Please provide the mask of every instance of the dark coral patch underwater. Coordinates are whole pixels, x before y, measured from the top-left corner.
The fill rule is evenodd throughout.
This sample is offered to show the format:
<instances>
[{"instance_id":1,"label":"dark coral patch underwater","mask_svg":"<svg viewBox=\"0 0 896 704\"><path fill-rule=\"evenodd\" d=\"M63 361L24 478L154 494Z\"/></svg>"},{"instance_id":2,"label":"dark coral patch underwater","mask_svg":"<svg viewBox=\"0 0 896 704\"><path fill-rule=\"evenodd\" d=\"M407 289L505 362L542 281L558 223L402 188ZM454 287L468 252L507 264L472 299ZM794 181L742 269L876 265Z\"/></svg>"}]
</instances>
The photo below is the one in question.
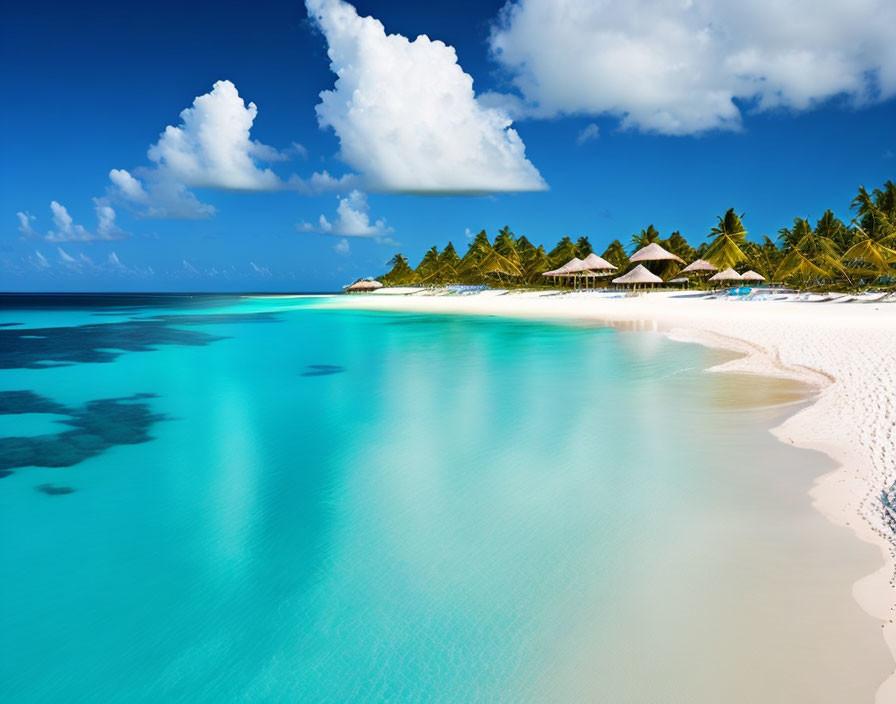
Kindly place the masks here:
<instances>
[{"instance_id":1,"label":"dark coral patch underwater","mask_svg":"<svg viewBox=\"0 0 896 704\"><path fill-rule=\"evenodd\" d=\"M103 323L64 327L40 328L0 328L0 368L8 369L17 368L41 369L78 363L107 363L113 361L124 352L142 352L151 351L161 345L203 346L226 338L201 331L181 328L199 325L256 322L274 322L279 320L275 315L268 313L203 314L163 315L112 323Z\"/></svg>"},{"instance_id":2,"label":"dark coral patch underwater","mask_svg":"<svg viewBox=\"0 0 896 704\"><path fill-rule=\"evenodd\" d=\"M35 490L41 493L52 496L59 495L67 495L75 492L74 488L63 486L58 486L48 483L35 486Z\"/></svg>"},{"instance_id":3,"label":"dark coral patch underwater","mask_svg":"<svg viewBox=\"0 0 896 704\"><path fill-rule=\"evenodd\" d=\"M154 422L165 419L163 415L152 413L146 399L153 398L153 394L136 394L125 398L97 399L79 407L68 407L30 391L0 392L0 414L51 413L69 417L62 422L73 429L58 433L27 437L0 437L0 476L7 476L12 469L29 466L56 467L68 467L100 454L114 445L138 444L151 440L149 430Z\"/></svg>"},{"instance_id":4,"label":"dark coral patch underwater","mask_svg":"<svg viewBox=\"0 0 896 704\"><path fill-rule=\"evenodd\" d=\"M339 365L317 364L312 365L307 365L305 371L300 375L305 377L322 376L336 374L344 372L345 368Z\"/></svg>"}]
</instances>

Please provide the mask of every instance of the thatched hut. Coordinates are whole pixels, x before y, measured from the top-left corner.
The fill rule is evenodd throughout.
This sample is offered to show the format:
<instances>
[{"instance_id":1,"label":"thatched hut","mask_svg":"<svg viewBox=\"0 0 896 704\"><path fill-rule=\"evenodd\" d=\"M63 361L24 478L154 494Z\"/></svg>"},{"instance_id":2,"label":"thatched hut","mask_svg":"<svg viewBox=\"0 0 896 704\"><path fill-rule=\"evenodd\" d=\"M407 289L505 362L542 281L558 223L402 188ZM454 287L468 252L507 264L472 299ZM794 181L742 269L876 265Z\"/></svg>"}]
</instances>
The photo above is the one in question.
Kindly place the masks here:
<instances>
[{"instance_id":1,"label":"thatched hut","mask_svg":"<svg viewBox=\"0 0 896 704\"><path fill-rule=\"evenodd\" d=\"M361 293L373 291L383 287L383 283L371 278L362 278L347 286L343 288L346 293Z\"/></svg>"},{"instance_id":2,"label":"thatched hut","mask_svg":"<svg viewBox=\"0 0 896 704\"><path fill-rule=\"evenodd\" d=\"M675 261L684 264L684 260L672 253L668 251L658 244L654 242L643 247L633 254L630 258L630 262L661 261Z\"/></svg>"},{"instance_id":3,"label":"thatched hut","mask_svg":"<svg viewBox=\"0 0 896 704\"><path fill-rule=\"evenodd\" d=\"M586 287L595 285L599 279L610 276L617 271L617 267L603 258L592 252L585 257L582 261L583 272L581 275L584 280Z\"/></svg>"},{"instance_id":4,"label":"thatched hut","mask_svg":"<svg viewBox=\"0 0 896 704\"><path fill-rule=\"evenodd\" d=\"M662 284L663 280L658 276L654 274L641 264L639 264L629 272L612 280L612 283L619 285L629 285L635 287L642 285Z\"/></svg>"},{"instance_id":5,"label":"thatched hut","mask_svg":"<svg viewBox=\"0 0 896 704\"><path fill-rule=\"evenodd\" d=\"M574 281L582 272L586 271L583 260L582 260L577 257L575 257L556 270L549 271L542 274L543 276L560 277L573 277Z\"/></svg>"},{"instance_id":6,"label":"thatched hut","mask_svg":"<svg viewBox=\"0 0 896 704\"><path fill-rule=\"evenodd\" d=\"M587 271L613 271L618 270L616 266L592 252L585 257L582 261L583 268Z\"/></svg>"},{"instance_id":7,"label":"thatched hut","mask_svg":"<svg viewBox=\"0 0 896 704\"><path fill-rule=\"evenodd\" d=\"M698 259L693 262L682 269L679 273L687 275L687 274L704 275L718 271L717 267L708 261L703 259Z\"/></svg>"},{"instance_id":8,"label":"thatched hut","mask_svg":"<svg viewBox=\"0 0 896 704\"><path fill-rule=\"evenodd\" d=\"M737 282L742 281L742 276L732 268L729 268L716 274L708 279L711 282Z\"/></svg>"},{"instance_id":9,"label":"thatched hut","mask_svg":"<svg viewBox=\"0 0 896 704\"><path fill-rule=\"evenodd\" d=\"M745 281L759 282L767 280L762 275L752 270L743 273L741 278Z\"/></svg>"}]
</instances>

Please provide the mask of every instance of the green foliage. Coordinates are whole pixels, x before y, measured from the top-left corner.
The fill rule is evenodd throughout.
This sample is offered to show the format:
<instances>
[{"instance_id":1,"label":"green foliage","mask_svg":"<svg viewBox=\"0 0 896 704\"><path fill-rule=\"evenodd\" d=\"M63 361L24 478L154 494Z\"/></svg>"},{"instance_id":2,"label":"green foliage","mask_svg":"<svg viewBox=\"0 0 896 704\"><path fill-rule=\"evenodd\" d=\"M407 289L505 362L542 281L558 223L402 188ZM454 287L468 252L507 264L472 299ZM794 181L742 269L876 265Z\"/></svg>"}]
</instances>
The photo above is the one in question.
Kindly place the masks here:
<instances>
[{"instance_id":1,"label":"green foliage","mask_svg":"<svg viewBox=\"0 0 896 704\"><path fill-rule=\"evenodd\" d=\"M612 241L605 251L601 255L603 259L616 266L619 272L623 272L627 270L630 265L630 261L626 251L620 240L617 239Z\"/></svg>"},{"instance_id":2,"label":"green foliage","mask_svg":"<svg viewBox=\"0 0 896 704\"><path fill-rule=\"evenodd\" d=\"M593 252L591 244L587 236L583 236L578 238L575 244L576 255L581 259L583 259Z\"/></svg>"},{"instance_id":3,"label":"green foliage","mask_svg":"<svg viewBox=\"0 0 896 704\"><path fill-rule=\"evenodd\" d=\"M549 253L551 269L555 269L561 266L577 256L577 251L575 245L568 236L564 236Z\"/></svg>"},{"instance_id":4,"label":"green foliage","mask_svg":"<svg viewBox=\"0 0 896 704\"><path fill-rule=\"evenodd\" d=\"M498 254L515 262L518 262L519 258L517 250L517 245L514 234L510 230L508 225L500 230L495 240L493 248Z\"/></svg>"},{"instance_id":5,"label":"green foliage","mask_svg":"<svg viewBox=\"0 0 896 704\"><path fill-rule=\"evenodd\" d=\"M410 267L406 258L402 254L398 253L387 263L393 268L379 280L386 286L400 286L411 285L417 283L419 278L416 272Z\"/></svg>"},{"instance_id":6,"label":"green foliage","mask_svg":"<svg viewBox=\"0 0 896 704\"><path fill-rule=\"evenodd\" d=\"M886 283L896 277L896 184L888 180L883 186L870 192L861 186L852 204L857 216L848 226L827 209L813 226L808 219L795 218L791 227L779 230L778 244L765 235L761 241L749 241L740 215L730 208L711 230L711 242L701 243L695 250L677 230L664 240L652 224L630 239L635 250L655 242L688 262L701 258L709 260L719 268L736 267L742 271L751 267L769 280L804 287L859 289L867 285ZM486 284L505 286L545 285L542 273L561 266L575 257L583 258L593 251L588 236L579 237L574 243L570 237L562 237L548 253L543 245L536 246L524 236L517 237L506 225L497 234L492 245L484 229L475 235L461 259L450 241L440 253L435 246L427 250L414 271L400 253L389 262L390 271L380 279L385 285L439 285L453 283ZM623 272L632 267L625 246L616 238L601 255ZM677 271L678 263L648 263L656 272L667 279Z\"/></svg>"},{"instance_id":7,"label":"green foliage","mask_svg":"<svg viewBox=\"0 0 896 704\"><path fill-rule=\"evenodd\" d=\"M751 269L764 276L767 281L771 282L775 280L775 275L783 257L783 253L768 236L763 235L763 243L747 241L741 248L747 256L747 260Z\"/></svg>"},{"instance_id":8,"label":"green foliage","mask_svg":"<svg viewBox=\"0 0 896 704\"><path fill-rule=\"evenodd\" d=\"M679 231L674 231L665 242L664 246L667 250L680 257L686 262L693 262L696 258L696 250L692 247L689 244Z\"/></svg>"},{"instance_id":9,"label":"green foliage","mask_svg":"<svg viewBox=\"0 0 896 704\"><path fill-rule=\"evenodd\" d=\"M705 258L721 270L734 266L747 260L747 256L740 247L746 242L747 233L741 221L743 214L738 216L732 207L723 216L719 216L717 225L711 229L710 235L714 238L705 251Z\"/></svg>"},{"instance_id":10,"label":"green foliage","mask_svg":"<svg viewBox=\"0 0 896 704\"><path fill-rule=\"evenodd\" d=\"M639 233L631 237L631 244L633 253L639 249L656 242L662 246L662 242L660 239L660 234L651 223L646 229L642 229Z\"/></svg>"},{"instance_id":11,"label":"green foliage","mask_svg":"<svg viewBox=\"0 0 896 704\"><path fill-rule=\"evenodd\" d=\"M842 258L845 266L863 279L882 276L892 277L896 272L896 217L896 185L891 181L887 181L882 189L876 189L869 195L864 186L860 187L858 194L851 205L858 210L858 222L852 245L843 253Z\"/></svg>"}]
</instances>

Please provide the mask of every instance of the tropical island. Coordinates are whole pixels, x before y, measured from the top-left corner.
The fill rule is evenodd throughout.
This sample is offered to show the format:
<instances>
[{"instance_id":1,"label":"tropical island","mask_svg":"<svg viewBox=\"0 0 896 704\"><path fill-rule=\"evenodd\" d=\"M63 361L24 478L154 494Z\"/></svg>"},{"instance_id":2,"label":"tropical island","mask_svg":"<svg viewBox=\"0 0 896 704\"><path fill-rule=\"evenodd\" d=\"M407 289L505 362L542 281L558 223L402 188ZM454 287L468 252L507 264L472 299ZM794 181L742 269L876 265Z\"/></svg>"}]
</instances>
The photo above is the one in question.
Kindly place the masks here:
<instances>
[{"instance_id":1,"label":"tropical island","mask_svg":"<svg viewBox=\"0 0 896 704\"><path fill-rule=\"evenodd\" d=\"M643 261L640 265L664 282L680 283L683 275L699 286L707 284L707 273L740 268L759 275L754 279L791 286L803 290L858 291L871 287L893 288L896 281L896 184L889 180L870 192L861 186L851 204L856 216L846 224L828 208L814 224L807 218L795 217L791 226L780 228L776 241L764 234L760 241L749 239L743 215L730 208L709 232L709 239L694 247L678 230L663 238L652 223L630 238L630 250L618 239L614 239L598 257L611 265L616 274L624 274L639 264L630 254L654 244L673 256ZM441 251L433 245L414 268L400 252L390 260L391 270L377 280L385 286L443 286L451 284L487 285L505 288L533 288L551 285L577 286L578 276L544 277L576 260L584 260L595 253L587 235L574 240L565 235L551 250L503 227L491 242L484 229L474 236L462 258L450 240ZM598 286L611 284L610 274L589 280L589 285Z\"/></svg>"}]
</instances>

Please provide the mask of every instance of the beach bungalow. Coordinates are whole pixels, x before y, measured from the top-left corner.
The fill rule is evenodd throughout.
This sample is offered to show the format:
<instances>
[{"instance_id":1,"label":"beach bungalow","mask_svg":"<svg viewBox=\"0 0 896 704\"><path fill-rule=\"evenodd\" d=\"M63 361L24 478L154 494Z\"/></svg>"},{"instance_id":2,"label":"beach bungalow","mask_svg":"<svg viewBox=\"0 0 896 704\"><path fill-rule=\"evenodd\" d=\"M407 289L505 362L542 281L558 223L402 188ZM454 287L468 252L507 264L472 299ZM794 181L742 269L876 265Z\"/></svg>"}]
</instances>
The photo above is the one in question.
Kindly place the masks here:
<instances>
[{"instance_id":1,"label":"beach bungalow","mask_svg":"<svg viewBox=\"0 0 896 704\"><path fill-rule=\"evenodd\" d=\"M668 251L658 244L654 242L641 248L630 257L630 262L665 261L675 261L684 264L684 260L672 253Z\"/></svg>"},{"instance_id":2,"label":"beach bungalow","mask_svg":"<svg viewBox=\"0 0 896 704\"><path fill-rule=\"evenodd\" d=\"M716 274L709 278L709 282L717 282L721 283L728 282L739 282L743 280L742 276L732 268L729 268Z\"/></svg>"},{"instance_id":3,"label":"beach bungalow","mask_svg":"<svg viewBox=\"0 0 896 704\"><path fill-rule=\"evenodd\" d=\"M663 283L662 278L654 274L647 269L642 264L638 264L636 267L626 274L612 280L612 283L623 286L631 286L636 290L640 285L645 287Z\"/></svg>"},{"instance_id":4,"label":"beach bungalow","mask_svg":"<svg viewBox=\"0 0 896 704\"><path fill-rule=\"evenodd\" d=\"M702 276L719 271L713 264L706 260L702 259L698 259L693 262L682 269L679 273L686 275L695 275Z\"/></svg>"},{"instance_id":5,"label":"beach bungalow","mask_svg":"<svg viewBox=\"0 0 896 704\"><path fill-rule=\"evenodd\" d=\"M382 283L371 278L362 278L348 286L344 287L345 293L362 293L374 291L383 287Z\"/></svg>"}]
</instances>

